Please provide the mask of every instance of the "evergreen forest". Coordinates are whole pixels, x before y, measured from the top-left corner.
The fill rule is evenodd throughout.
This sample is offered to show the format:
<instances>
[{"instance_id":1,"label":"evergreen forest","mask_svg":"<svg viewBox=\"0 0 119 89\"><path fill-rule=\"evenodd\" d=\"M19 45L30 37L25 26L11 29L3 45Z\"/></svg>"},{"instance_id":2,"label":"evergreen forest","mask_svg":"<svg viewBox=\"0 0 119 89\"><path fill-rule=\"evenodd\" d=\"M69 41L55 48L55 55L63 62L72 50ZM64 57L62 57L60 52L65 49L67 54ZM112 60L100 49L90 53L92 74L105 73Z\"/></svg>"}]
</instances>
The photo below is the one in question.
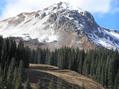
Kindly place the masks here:
<instances>
[{"instance_id":1,"label":"evergreen forest","mask_svg":"<svg viewBox=\"0 0 119 89\"><path fill-rule=\"evenodd\" d=\"M59 67L61 69L67 69L75 71L88 77L93 79L104 86L107 89L119 89L119 52L116 50L110 50L103 48L98 48L94 50L81 50L77 48L70 48L66 47L58 49L53 50L55 51L51 51L48 49L44 49L38 48L34 50L29 48L29 47L24 46L24 43L21 41L18 43L10 38L2 39L4 38L0 37L0 89L32 89L29 80L29 76L25 73L24 72L26 68L28 68L30 63L35 64L47 64ZM54 89L52 85L53 85L51 81L49 85L49 89ZM38 86L38 89L40 89L40 86Z\"/></svg>"}]
</instances>

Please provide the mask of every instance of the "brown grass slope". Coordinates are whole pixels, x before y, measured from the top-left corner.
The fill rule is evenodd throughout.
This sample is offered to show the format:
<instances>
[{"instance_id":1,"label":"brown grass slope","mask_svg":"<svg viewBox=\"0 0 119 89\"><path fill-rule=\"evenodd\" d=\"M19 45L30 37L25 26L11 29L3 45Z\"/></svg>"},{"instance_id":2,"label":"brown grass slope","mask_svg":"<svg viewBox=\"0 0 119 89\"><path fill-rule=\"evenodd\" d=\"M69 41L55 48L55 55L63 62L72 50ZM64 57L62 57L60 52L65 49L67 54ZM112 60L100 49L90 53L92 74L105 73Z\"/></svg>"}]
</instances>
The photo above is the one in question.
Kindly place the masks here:
<instances>
[{"instance_id":1,"label":"brown grass slope","mask_svg":"<svg viewBox=\"0 0 119 89\"><path fill-rule=\"evenodd\" d=\"M85 77L85 76L70 70L62 70L57 67L52 66L48 65L38 64L30 64L30 68L28 70L30 78L30 83L31 81L32 85L36 86L35 85L38 81L44 79L42 78L46 78L50 80L50 77L58 78L64 81L65 81L65 85L69 85L70 88L70 85L76 86L76 87L80 86L78 87L83 87L84 85L85 89L104 89L100 84L89 78ZM76 89L78 89L77 87Z\"/></svg>"}]
</instances>

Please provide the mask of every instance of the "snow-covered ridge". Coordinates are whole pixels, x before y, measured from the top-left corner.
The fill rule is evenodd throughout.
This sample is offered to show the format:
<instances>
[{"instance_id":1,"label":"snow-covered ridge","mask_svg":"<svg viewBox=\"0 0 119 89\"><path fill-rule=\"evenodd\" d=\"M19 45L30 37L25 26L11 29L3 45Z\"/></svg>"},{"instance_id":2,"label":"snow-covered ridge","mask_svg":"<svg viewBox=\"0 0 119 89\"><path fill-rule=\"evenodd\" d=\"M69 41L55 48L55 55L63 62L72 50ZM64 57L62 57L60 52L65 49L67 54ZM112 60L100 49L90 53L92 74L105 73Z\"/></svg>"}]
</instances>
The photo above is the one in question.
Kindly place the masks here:
<instances>
[{"instance_id":1,"label":"snow-covered ridge","mask_svg":"<svg viewBox=\"0 0 119 89\"><path fill-rule=\"evenodd\" d=\"M45 44L54 42L56 43L55 46L64 46L70 45L70 47L75 46L81 47L87 43L82 43L84 42L88 42L87 39L92 43L95 45L100 46L102 46L109 49L119 49L119 33L118 33L114 31L108 30L99 26L95 21L92 15L87 11L83 11L80 9L75 9L68 4L67 3L59 2L61 3L54 4L49 7L45 8L45 9L34 12L28 13L22 13L14 17L1 21L0 22L0 35L2 35L4 37L21 37L25 40L37 39L40 42L45 43L47 43ZM82 38L83 40L83 41L81 40Z\"/></svg>"},{"instance_id":2,"label":"snow-covered ridge","mask_svg":"<svg viewBox=\"0 0 119 89\"><path fill-rule=\"evenodd\" d=\"M17 37L21 37L25 40L34 39L38 39L40 43L41 42L51 42L56 41L58 40L58 36L55 33L53 25L54 24L50 24L46 21L49 21L52 16L54 20L54 17L53 16L58 12L62 14L63 13L61 12L66 13L65 11L70 12L71 9L73 9L72 7L67 4L69 3L61 2L60 3L54 4L50 6L49 7L42 10L40 10L36 12L26 13L22 13L18 15L15 17L11 18L1 21L0 22L0 34L4 36L2 37L10 37L12 36ZM68 15L67 18L70 18Z\"/></svg>"}]
</instances>

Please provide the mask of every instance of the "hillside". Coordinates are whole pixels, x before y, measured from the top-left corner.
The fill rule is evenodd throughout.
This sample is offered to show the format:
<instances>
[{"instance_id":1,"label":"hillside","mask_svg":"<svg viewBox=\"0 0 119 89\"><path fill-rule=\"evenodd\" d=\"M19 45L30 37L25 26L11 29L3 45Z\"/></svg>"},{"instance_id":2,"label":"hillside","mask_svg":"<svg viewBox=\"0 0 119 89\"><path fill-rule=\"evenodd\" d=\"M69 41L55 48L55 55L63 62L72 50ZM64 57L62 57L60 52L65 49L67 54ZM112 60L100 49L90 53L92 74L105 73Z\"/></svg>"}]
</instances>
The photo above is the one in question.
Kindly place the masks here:
<instances>
[{"instance_id":1,"label":"hillside","mask_svg":"<svg viewBox=\"0 0 119 89\"><path fill-rule=\"evenodd\" d=\"M38 45L36 46L43 48L47 48L52 49L66 47L64 46L83 49L93 49L97 47L104 47L110 49L119 49L119 36L118 32L107 29L98 25L95 20L91 13L87 11L83 11L79 9L75 9L71 8L71 6L66 3L62 2L59 2L43 9L44 10L40 10L29 13L30 12L25 12L18 15L14 17L6 19L2 21L0 21L0 35L1 35L6 38L7 37L18 37L24 40L24 41L28 41L27 45L34 48L34 45Z\"/></svg>"},{"instance_id":2,"label":"hillside","mask_svg":"<svg viewBox=\"0 0 119 89\"><path fill-rule=\"evenodd\" d=\"M80 89L80 87L85 87L85 89L104 89L100 84L96 82L91 79L86 77L83 75L82 75L70 70L62 70L56 67L48 65L36 64L30 64L30 68L27 70L29 74L30 78L30 81L32 85L32 87L36 87L36 83L40 80L43 84L44 81L45 85L49 80L53 79L58 79L62 81L64 81L63 86L67 87L69 89L71 88L72 89L71 86L75 86L74 87L73 89ZM54 80L56 81L58 80ZM47 87L46 85L45 87Z\"/></svg>"}]
</instances>

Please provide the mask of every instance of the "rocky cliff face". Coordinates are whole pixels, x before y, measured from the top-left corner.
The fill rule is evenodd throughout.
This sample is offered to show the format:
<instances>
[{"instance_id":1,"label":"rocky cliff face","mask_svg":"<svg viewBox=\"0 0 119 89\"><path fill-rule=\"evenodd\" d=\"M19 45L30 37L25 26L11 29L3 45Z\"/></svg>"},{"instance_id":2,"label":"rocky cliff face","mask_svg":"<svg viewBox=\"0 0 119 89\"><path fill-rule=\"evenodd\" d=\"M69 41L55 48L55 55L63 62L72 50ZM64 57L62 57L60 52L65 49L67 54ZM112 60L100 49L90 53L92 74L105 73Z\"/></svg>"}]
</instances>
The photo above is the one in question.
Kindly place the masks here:
<instances>
[{"instance_id":1,"label":"rocky cliff face","mask_svg":"<svg viewBox=\"0 0 119 89\"><path fill-rule=\"evenodd\" d=\"M95 21L93 17L88 11L76 10L72 8L66 3L61 2L56 4L55 4L42 10L36 11L37 12L26 13L22 13L18 15L15 17L9 18L0 22L0 35L3 35L3 37L19 37L26 41L30 41L32 45L32 41L39 42L41 45L40 46L44 48L50 48L50 49L54 48L58 48L66 46L71 47L78 47L81 49L93 49L98 46L104 47L110 49L119 49L119 35L118 33L114 31L108 30L98 25Z\"/></svg>"}]
</instances>

